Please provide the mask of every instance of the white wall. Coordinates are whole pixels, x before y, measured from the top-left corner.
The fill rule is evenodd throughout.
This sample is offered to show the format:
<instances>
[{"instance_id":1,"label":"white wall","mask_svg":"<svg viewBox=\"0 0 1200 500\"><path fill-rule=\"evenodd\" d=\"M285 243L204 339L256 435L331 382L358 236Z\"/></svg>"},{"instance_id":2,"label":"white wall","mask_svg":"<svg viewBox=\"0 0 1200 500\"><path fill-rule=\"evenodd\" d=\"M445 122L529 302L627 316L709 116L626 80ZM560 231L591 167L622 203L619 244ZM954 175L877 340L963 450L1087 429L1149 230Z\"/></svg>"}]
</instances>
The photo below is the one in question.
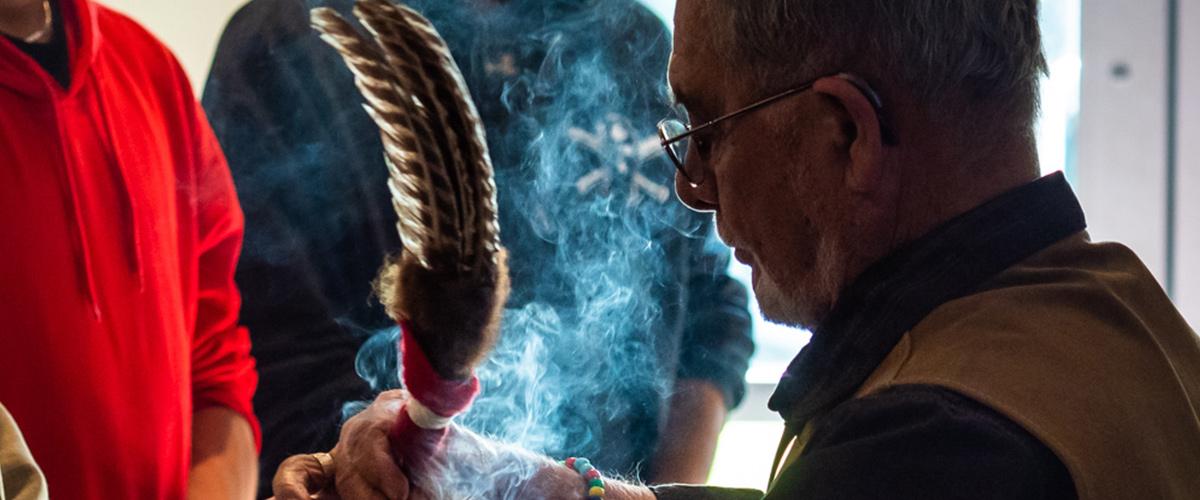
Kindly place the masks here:
<instances>
[{"instance_id":1,"label":"white wall","mask_svg":"<svg viewBox=\"0 0 1200 500\"><path fill-rule=\"evenodd\" d=\"M197 92L201 89L210 67L217 42L228 20L236 10L249 0L100 0L102 4L129 15L145 26L173 50L187 72Z\"/></svg>"},{"instance_id":2,"label":"white wall","mask_svg":"<svg viewBox=\"0 0 1200 500\"><path fill-rule=\"evenodd\" d=\"M219 37L232 14L250 0L98 0L103 4L129 15L144 25L171 48L184 66L197 92L201 90L209 70ZM646 4L670 25L672 19L675 0L645 0Z\"/></svg>"},{"instance_id":3,"label":"white wall","mask_svg":"<svg viewBox=\"0 0 1200 500\"><path fill-rule=\"evenodd\" d=\"M1187 0L1180 2L1179 80L1177 164L1176 269L1176 300L1185 316L1196 330L1200 325L1200 2Z\"/></svg>"},{"instance_id":4,"label":"white wall","mask_svg":"<svg viewBox=\"0 0 1200 500\"><path fill-rule=\"evenodd\" d=\"M1098 0L1085 3L1083 14L1083 65L1076 187L1088 217L1090 232L1094 240L1116 240L1131 246L1161 282L1165 279L1167 229L1166 225L1167 37L1166 0L1145 0L1141 2L1122 0Z\"/></svg>"},{"instance_id":5,"label":"white wall","mask_svg":"<svg viewBox=\"0 0 1200 500\"><path fill-rule=\"evenodd\" d=\"M1078 142L1079 165L1076 182L1095 239L1120 241L1132 247L1161 282L1167 281L1169 244L1173 230L1174 301L1193 326L1200 322L1200 1L1177 0L1179 11L1177 102L1169 100L1168 0L1145 0L1137 3L1124 0L1092 0L1084 3L1082 105ZM1172 186L1168 171L1168 114L1173 103L1176 115L1175 180ZM1168 194L1174 191L1174 227L1168 227ZM1125 67L1125 76L1113 72L1118 65Z\"/></svg>"}]
</instances>

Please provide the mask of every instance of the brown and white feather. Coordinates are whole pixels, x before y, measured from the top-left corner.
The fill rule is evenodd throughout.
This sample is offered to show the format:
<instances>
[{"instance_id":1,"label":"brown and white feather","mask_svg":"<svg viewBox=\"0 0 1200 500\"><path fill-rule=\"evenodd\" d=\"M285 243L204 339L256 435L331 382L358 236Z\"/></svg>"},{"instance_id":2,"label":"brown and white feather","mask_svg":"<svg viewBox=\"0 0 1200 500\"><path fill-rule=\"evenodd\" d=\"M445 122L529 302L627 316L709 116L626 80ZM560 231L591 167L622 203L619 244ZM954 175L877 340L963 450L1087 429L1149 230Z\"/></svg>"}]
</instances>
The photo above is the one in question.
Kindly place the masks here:
<instances>
[{"instance_id":1,"label":"brown and white feather","mask_svg":"<svg viewBox=\"0 0 1200 500\"><path fill-rule=\"evenodd\" d=\"M447 46L429 21L408 7L383 0L357 0L353 12L372 37L365 36L334 10L320 7L312 11L312 26L341 54L366 102L364 109L380 129L394 207L399 218L397 226L405 249L399 258L385 265L377 287L382 301L394 318L415 324L415 330L434 367L445 376L460 377L481 360L497 337L500 311L508 293L506 255L500 243L494 175L482 122L463 78Z\"/></svg>"}]
</instances>

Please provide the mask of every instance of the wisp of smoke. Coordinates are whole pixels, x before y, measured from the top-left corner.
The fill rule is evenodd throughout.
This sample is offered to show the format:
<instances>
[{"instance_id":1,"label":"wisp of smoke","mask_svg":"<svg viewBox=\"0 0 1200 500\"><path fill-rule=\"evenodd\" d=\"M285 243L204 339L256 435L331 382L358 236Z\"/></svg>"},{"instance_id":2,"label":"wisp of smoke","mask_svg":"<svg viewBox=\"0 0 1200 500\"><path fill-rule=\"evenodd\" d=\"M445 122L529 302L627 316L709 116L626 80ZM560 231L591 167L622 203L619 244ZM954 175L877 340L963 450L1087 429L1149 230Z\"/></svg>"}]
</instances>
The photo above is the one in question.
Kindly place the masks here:
<instances>
[{"instance_id":1,"label":"wisp of smoke","mask_svg":"<svg viewBox=\"0 0 1200 500\"><path fill-rule=\"evenodd\" d=\"M459 2L429 0L409 3L432 19L453 48L486 122L497 171L503 238L512 255L513 297L504 316L501 341L479 373L484 391L459 422L471 431L539 453L559 456L567 450L602 461L606 439L654 440L661 409L673 383L675 365L661 366L659 353L666 348L657 334L665 315L660 290L679 279L667 264L672 239L698 237L696 223L670 197L671 167L662 159L652 124L664 110L665 30L638 37L634 23L647 21L631 1L516 1L503 8L480 12ZM397 386L393 330L378 333L361 349L356 369L377 391ZM534 470L487 470L493 482L470 476L476 471L447 471L439 484L456 497L496 496L500 477L528 477ZM624 435L600 436L598 431L616 425ZM620 426L619 422L650 422L645 425Z\"/></svg>"}]
</instances>

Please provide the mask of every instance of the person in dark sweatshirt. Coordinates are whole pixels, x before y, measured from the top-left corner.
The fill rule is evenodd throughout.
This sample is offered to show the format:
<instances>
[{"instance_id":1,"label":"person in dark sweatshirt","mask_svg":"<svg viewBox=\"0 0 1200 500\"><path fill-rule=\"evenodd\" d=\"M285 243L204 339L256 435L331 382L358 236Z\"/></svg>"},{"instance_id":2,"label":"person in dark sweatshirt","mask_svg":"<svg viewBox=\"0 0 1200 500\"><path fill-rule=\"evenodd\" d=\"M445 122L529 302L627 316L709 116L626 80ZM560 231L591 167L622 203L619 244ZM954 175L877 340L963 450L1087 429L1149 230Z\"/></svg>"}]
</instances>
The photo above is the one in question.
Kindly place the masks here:
<instances>
[{"instance_id":1,"label":"person in dark sweatshirt","mask_svg":"<svg viewBox=\"0 0 1200 500\"><path fill-rule=\"evenodd\" d=\"M655 482L704 481L725 416L745 395L744 377L753 348L746 289L726 274L730 252L713 237L712 219L685 211L671 200L672 167L661 154L653 124L669 110L664 77L671 36L658 18L636 1L525 0L494 2L460 0L408 2L431 19L446 38L467 80L486 126L497 178L502 237L510 253L513 287L501 349L483 371L484 395L464 421L473 428L506 436L518 434L547 454L588 456L609 470ZM400 251L379 136L343 63L309 26L308 11L317 4L298 0L253 0L235 15L223 35L202 100L230 163L247 216L247 243L236 277L244 295L243 320L250 329L262 378L255 404L264 426L263 495L277 464L288 455L326 450L335 443L343 406L394 384L394 361L387 362L389 320L371 298L371 283L386 255ZM513 381L527 388L553 388L514 399ZM539 365L541 374L525 380L516 366ZM326 4L349 16L351 1L335 0ZM520 350L529 345L542 346L536 353Z\"/></svg>"}]
</instances>

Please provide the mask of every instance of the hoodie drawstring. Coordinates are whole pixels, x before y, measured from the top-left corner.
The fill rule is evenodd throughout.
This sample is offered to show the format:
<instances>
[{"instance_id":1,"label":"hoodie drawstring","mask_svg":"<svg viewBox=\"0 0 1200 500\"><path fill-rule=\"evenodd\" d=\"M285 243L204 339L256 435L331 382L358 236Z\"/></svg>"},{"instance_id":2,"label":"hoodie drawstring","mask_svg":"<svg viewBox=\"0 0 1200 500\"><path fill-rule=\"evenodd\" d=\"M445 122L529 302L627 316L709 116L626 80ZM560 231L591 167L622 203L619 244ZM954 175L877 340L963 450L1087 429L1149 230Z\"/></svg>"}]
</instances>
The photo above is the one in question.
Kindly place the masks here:
<instances>
[{"instance_id":1,"label":"hoodie drawstring","mask_svg":"<svg viewBox=\"0 0 1200 500\"><path fill-rule=\"evenodd\" d=\"M101 321L102 315L99 307L91 253L86 234L82 223L83 219L79 197L76 176L77 169L75 164L78 154L64 154L65 170L68 194L67 200L70 205L69 209L73 219L73 233L80 256L76 259L77 271L83 284L85 299L94 320ZM59 103L55 102L53 107L55 114L55 120L60 138L60 144L71 144L65 139L69 136L63 128L63 122Z\"/></svg>"},{"instance_id":2,"label":"hoodie drawstring","mask_svg":"<svg viewBox=\"0 0 1200 500\"><path fill-rule=\"evenodd\" d=\"M144 264L142 256L142 239L141 230L138 223L141 207L139 201L133 196L128 173L126 167L133 164L121 155L126 149L119 144L116 137L117 128L104 97L103 92L95 92L99 110L103 121L103 129L112 152L120 191L129 209L126 213L128 220L122 221L131 232L131 239L128 256L130 260L130 264L136 275L139 293L145 292L145 281ZM93 88L102 89L93 72L90 76Z\"/></svg>"}]
</instances>

